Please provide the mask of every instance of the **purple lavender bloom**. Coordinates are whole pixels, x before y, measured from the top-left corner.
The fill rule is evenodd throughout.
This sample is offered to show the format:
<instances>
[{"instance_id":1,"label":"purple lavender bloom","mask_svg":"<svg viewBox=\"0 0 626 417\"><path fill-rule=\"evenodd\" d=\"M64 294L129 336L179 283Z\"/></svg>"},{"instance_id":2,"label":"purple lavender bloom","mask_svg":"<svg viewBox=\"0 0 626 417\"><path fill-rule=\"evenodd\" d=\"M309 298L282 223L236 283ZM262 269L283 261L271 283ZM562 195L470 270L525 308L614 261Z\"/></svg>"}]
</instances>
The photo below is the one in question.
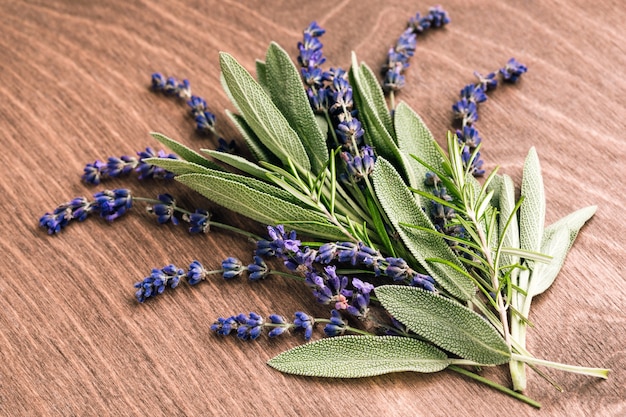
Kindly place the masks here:
<instances>
[{"instance_id":1,"label":"purple lavender bloom","mask_svg":"<svg viewBox=\"0 0 626 417\"><path fill-rule=\"evenodd\" d=\"M164 224L170 222L175 225L179 225L179 220L174 216L176 209L176 203L174 198L169 194L162 194L157 197L161 203L146 207L148 212L157 216L157 222L160 224Z\"/></svg>"},{"instance_id":2,"label":"purple lavender bloom","mask_svg":"<svg viewBox=\"0 0 626 417\"><path fill-rule=\"evenodd\" d=\"M231 279L238 276L242 274L244 270L246 270L240 260L233 257L229 257L222 261L223 276L226 280Z\"/></svg>"},{"instance_id":3,"label":"purple lavender bloom","mask_svg":"<svg viewBox=\"0 0 626 417\"><path fill-rule=\"evenodd\" d=\"M82 176L82 178L85 182L96 185L100 184L102 177L107 176L107 166L103 161L97 160L91 164L87 164L84 168L84 173Z\"/></svg>"},{"instance_id":4,"label":"purple lavender bloom","mask_svg":"<svg viewBox=\"0 0 626 417\"><path fill-rule=\"evenodd\" d=\"M255 281L263 279L267 277L270 271L267 265L264 261L260 256L254 256L254 263L248 265L247 269L249 273L249 280Z\"/></svg>"},{"instance_id":5,"label":"purple lavender bloom","mask_svg":"<svg viewBox=\"0 0 626 417\"><path fill-rule=\"evenodd\" d=\"M310 340L312 334L314 322L314 318L310 317L310 316L303 312L296 312L293 324L295 330L302 329L304 332L304 336L305 340Z\"/></svg>"},{"instance_id":6,"label":"purple lavender bloom","mask_svg":"<svg viewBox=\"0 0 626 417\"><path fill-rule=\"evenodd\" d=\"M190 214L186 214L182 217L190 223L189 233L195 234L196 233L208 233L210 229L210 214L208 211L201 209L197 209L194 213Z\"/></svg>"},{"instance_id":7,"label":"purple lavender bloom","mask_svg":"<svg viewBox=\"0 0 626 417\"><path fill-rule=\"evenodd\" d=\"M425 15L427 16L422 17L418 11L415 16L410 18L408 25L411 30L416 33L419 34L430 28L431 24L431 19L430 15Z\"/></svg>"},{"instance_id":8,"label":"purple lavender bloom","mask_svg":"<svg viewBox=\"0 0 626 417\"><path fill-rule=\"evenodd\" d=\"M261 241L257 242L257 255L263 256L264 255L286 257L288 252L299 252L301 240L297 240L297 236L295 231L293 231L286 233L283 225L277 225L276 227L270 226L267 227L268 233L271 240L269 241Z\"/></svg>"},{"instance_id":9,"label":"purple lavender bloom","mask_svg":"<svg viewBox=\"0 0 626 417\"><path fill-rule=\"evenodd\" d=\"M449 23L450 23L450 19L446 11L440 6L430 7L428 15L430 22L431 27L435 28L439 28Z\"/></svg>"},{"instance_id":10,"label":"purple lavender bloom","mask_svg":"<svg viewBox=\"0 0 626 417\"><path fill-rule=\"evenodd\" d=\"M499 70L502 77L505 82L513 83L517 82L519 78L523 73L527 72L527 67L517 61L515 58L511 58L503 68Z\"/></svg>"},{"instance_id":11,"label":"purple lavender bloom","mask_svg":"<svg viewBox=\"0 0 626 417\"><path fill-rule=\"evenodd\" d=\"M285 266L290 270L294 271L302 268L303 266L305 270L310 270L317 256L318 252L317 250L312 250L308 246L303 249L296 252L284 262Z\"/></svg>"},{"instance_id":12,"label":"purple lavender bloom","mask_svg":"<svg viewBox=\"0 0 626 417\"><path fill-rule=\"evenodd\" d=\"M482 141L478 131L475 127L471 126L466 126L461 130L456 130L456 134L458 138L459 143L464 144L469 147L472 152Z\"/></svg>"},{"instance_id":13,"label":"purple lavender bloom","mask_svg":"<svg viewBox=\"0 0 626 417\"><path fill-rule=\"evenodd\" d=\"M107 190L94 194L95 200L93 204L95 210L99 211L101 216L108 221L113 221L127 212L132 206L132 198L130 190L126 189L115 189L113 190Z\"/></svg>"},{"instance_id":14,"label":"purple lavender bloom","mask_svg":"<svg viewBox=\"0 0 626 417\"><path fill-rule=\"evenodd\" d=\"M186 278L189 285L195 285L202 281L206 279L207 273L208 272L199 261L195 260L189 265L188 273L187 271Z\"/></svg>"},{"instance_id":15,"label":"purple lavender bloom","mask_svg":"<svg viewBox=\"0 0 626 417\"><path fill-rule=\"evenodd\" d=\"M152 270L151 274L143 280L134 284L134 287L137 288L135 295L139 302L143 302L147 299L163 293L166 287L175 288L180 281L181 277L185 275L183 270L171 264L160 269L156 268Z\"/></svg>"},{"instance_id":16,"label":"purple lavender bloom","mask_svg":"<svg viewBox=\"0 0 626 417\"><path fill-rule=\"evenodd\" d=\"M322 36L325 32L325 29L324 29L318 25L316 21L314 21L310 23L310 24L302 33L307 34L313 37L318 37Z\"/></svg>"},{"instance_id":17,"label":"purple lavender bloom","mask_svg":"<svg viewBox=\"0 0 626 417\"><path fill-rule=\"evenodd\" d=\"M49 234L53 234L58 233L73 220L83 221L87 218L89 214L97 209L95 206L84 197L76 197L72 201L59 205L52 213L48 212L39 219L39 226L47 228Z\"/></svg>"},{"instance_id":18,"label":"purple lavender bloom","mask_svg":"<svg viewBox=\"0 0 626 417\"><path fill-rule=\"evenodd\" d=\"M273 326L272 330L268 331L268 337L273 338L279 336L288 330L291 325L286 320L283 316L273 314L269 316L270 323L279 326Z\"/></svg>"},{"instance_id":19,"label":"purple lavender bloom","mask_svg":"<svg viewBox=\"0 0 626 417\"><path fill-rule=\"evenodd\" d=\"M254 340L258 338L261 334L263 329L263 325L264 321L262 317L257 314L253 312L250 312L248 317L243 324L241 319L239 315L237 320L239 324L237 331L237 335L240 339L245 340Z\"/></svg>"},{"instance_id":20,"label":"purple lavender bloom","mask_svg":"<svg viewBox=\"0 0 626 417\"><path fill-rule=\"evenodd\" d=\"M157 91L163 91L165 87L166 83L166 79L165 78L162 74L157 72L158 73L153 73L151 77L151 86L152 90Z\"/></svg>"},{"instance_id":21,"label":"purple lavender bloom","mask_svg":"<svg viewBox=\"0 0 626 417\"><path fill-rule=\"evenodd\" d=\"M187 99L191 98L191 92L190 85L189 81L185 79L180 81L173 77L168 77L161 91L165 94L171 96L176 96L182 99Z\"/></svg>"},{"instance_id":22,"label":"purple lavender bloom","mask_svg":"<svg viewBox=\"0 0 626 417\"><path fill-rule=\"evenodd\" d=\"M355 118L351 118L348 120L344 120L339 123L336 129L337 136L341 144L348 148L352 148L355 143L358 147L362 142L362 136L364 135L364 131L362 127L360 122Z\"/></svg>"},{"instance_id":23,"label":"purple lavender bloom","mask_svg":"<svg viewBox=\"0 0 626 417\"><path fill-rule=\"evenodd\" d=\"M405 66L400 62L398 62L391 66L386 70L383 82L383 89L388 92L389 91L397 91L401 89L405 86L405 78L403 74Z\"/></svg>"},{"instance_id":24,"label":"purple lavender bloom","mask_svg":"<svg viewBox=\"0 0 626 417\"><path fill-rule=\"evenodd\" d=\"M461 98L464 98L471 102L478 104L483 102L487 100L487 97L482 87L471 84L467 84L460 92Z\"/></svg>"},{"instance_id":25,"label":"purple lavender bloom","mask_svg":"<svg viewBox=\"0 0 626 417\"><path fill-rule=\"evenodd\" d=\"M405 260L401 258L388 257L384 259L388 262L388 266L385 269L385 274L390 277L395 281L402 281L408 279L413 271L409 266Z\"/></svg>"},{"instance_id":26,"label":"purple lavender bloom","mask_svg":"<svg viewBox=\"0 0 626 417\"><path fill-rule=\"evenodd\" d=\"M463 98L452 106L452 111L453 109L455 119L460 119L463 126L472 124L478 120L478 116L476 103L470 101L465 98Z\"/></svg>"},{"instance_id":27,"label":"purple lavender bloom","mask_svg":"<svg viewBox=\"0 0 626 417\"><path fill-rule=\"evenodd\" d=\"M326 324L324 328L324 332L327 336L331 337L343 334L346 330L346 323L342 320L340 312L336 310L332 310L331 313L330 323Z\"/></svg>"},{"instance_id":28,"label":"purple lavender bloom","mask_svg":"<svg viewBox=\"0 0 626 417\"><path fill-rule=\"evenodd\" d=\"M497 86L498 82L496 78L496 73L492 72L486 75L483 75L478 72L474 72L474 75L478 78L479 82L479 86L486 92L495 89Z\"/></svg>"},{"instance_id":29,"label":"purple lavender bloom","mask_svg":"<svg viewBox=\"0 0 626 417\"><path fill-rule=\"evenodd\" d=\"M411 286L418 287L430 292L437 292L434 279L431 276L418 273L415 273L411 280L410 284Z\"/></svg>"},{"instance_id":30,"label":"purple lavender bloom","mask_svg":"<svg viewBox=\"0 0 626 417\"><path fill-rule=\"evenodd\" d=\"M162 150L155 152L151 147L147 147L145 151L136 152L139 157L139 163L135 170L139 173L139 179L148 179L152 178L161 179L170 179L174 177L174 174L160 167L146 163L142 160L150 158L155 158L180 159L176 154L168 154Z\"/></svg>"},{"instance_id":31,"label":"purple lavender bloom","mask_svg":"<svg viewBox=\"0 0 626 417\"><path fill-rule=\"evenodd\" d=\"M234 330L238 328L239 324L235 316L230 316L232 317L224 318L220 317L211 325L210 330L222 336L227 336Z\"/></svg>"},{"instance_id":32,"label":"purple lavender bloom","mask_svg":"<svg viewBox=\"0 0 626 417\"><path fill-rule=\"evenodd\" d=\"M190 99L187 103L190 108L191 114L194 116L199 113L201 113L207 110L207 104L205 100L201 97L193 95L192 95Z\"/></svg>"},{"instance_id":33,"label":"purple lavender bloom","mask_svg":"<svg viewBox=\"0 0 626 417\"><path fill-rule=\"evenodd\" d=\"M215 127L216 116L212 113L208 111L204 111L206 112L201 112L197 113L194 117L196 124L196 130L200 133L206 134L215 133Z\"/></svg>"},{"instance_id":34,"label":"purple lavender bloom","mask_svg":"<svg viewBox=\"0 0 626 417\"><path fill-rule=\"evenodd\" d=\"M366 145L359 149L359 155L355 156L348 152L342 152L341 157L346 164L347 172L350 177L356 182L358 182L363 178L369 176L373 171L376 158L374 151L370 146Z\"/></svg>"},{"instance_id":35,"label":"purple lavender bloom","mask_svg":"<svg viewBox=\"0 0 626 417\"><path fill-rule=\"evenodd\" d=\"M118 177L129 173L136 168L139 162L137 158L130 156L124 155L118 158L116 157L109 157L107 163L107 172L108 176L113 177Z\"/></svg>"},{"instance_id":36,"label":"purple lavender bloom","mask_svg":"<svg viewBox=\"0 0 626 417\"><path fill-rule=\"evenodd\" d=\"M352 285L355 290L353 293L350 304L346 310L349 314L359 318L365 318L367 315L369 310L370 294L374 287L372 284L363 281L357 278L353 278Z\"/></svg>"},{"instance_id":37,"label":"purple lavender bloom","mask_svg":"<svg viewBox=\"0 0 626 417\"><path fill-rule=\"evenodd\" d=\"M324 244L318 249L318 253L316 259L316 261L324 264L328 264L332 262L336 257L339 245L334 242L329 242Z\"/></svg>"}]
</instances>

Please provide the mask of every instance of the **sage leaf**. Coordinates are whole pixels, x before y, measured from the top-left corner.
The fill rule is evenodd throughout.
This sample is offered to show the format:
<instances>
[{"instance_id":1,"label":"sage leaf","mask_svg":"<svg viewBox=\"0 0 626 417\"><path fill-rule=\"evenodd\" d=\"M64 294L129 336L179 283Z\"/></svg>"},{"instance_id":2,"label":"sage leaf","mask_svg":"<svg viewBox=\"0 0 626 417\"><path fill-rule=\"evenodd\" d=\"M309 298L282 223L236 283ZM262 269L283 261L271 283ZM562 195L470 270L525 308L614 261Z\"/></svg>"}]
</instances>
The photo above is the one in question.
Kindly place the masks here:
<instances>
[{"instance_id":1,"label":"sage leaf","mask_svg":"<svg viewBox=\"0 0 626 417\"><path fill-rule=\"evenodd\" d=\"M360 74L362 82L362 86L365 90L370 98L377 117L388 132L393 136L394 130L390 112L380 83L371 69L363 62L360 67Z\"/></svg>"},{"instance_id":2,"label":"sage leaf","mask_svg":"<svg viewBox=\"0 0 626 417\"><path fill-rule=\"evenodd\" d=\"M393 131L389 131L381 121L375 101L372 97L372 93L369 84L363 79L359 65L355 54L353 52L352 57L352 63L349 75L354 97L359 111L359 119L363 124L367 139L376 150L379 155L391 161L397 166L401 166L402 160L394 138L392 137Z\"/></svg>"},{"instance_id":3,"label":"sage leaf","mask_svg":"<svg viewBox=\"0 0 626 417\"><path fill-rule=\"evenodd\" d=\"M466 270L442 237L430 232L401 226L403 224L413 225L435 231L434 227L428 216L405 185L401 177L390 163L380 156L376 163L372 176L376 195L387 215L411 253L441 286L456 298L467 300L473 297L475 293L475 286L469 277L461 271ZM443 259L451 264L427 261L431 258Z\"/></svg>"},{"instance_id":4,"label":"sage leaf","mask_svg":"<svg viewBox=\"0 0 626 417\"><path fill-rule=\"evenodd\" d=\"M521 249L537 252L541 252L541 242L544 230L545 214L546 208L544 186L539 161L536 150L533 146L528 154L524 164L521 188L521 195L524 199L520 207L520 245Z\"/></svg>"},{"instance_id":5,"label":"sage leaf","mask_svg":"<svg viewBox=\"0 0 626 417\"><path fill-rule=\"evenodd\" d=\"M436 142L432 134L421 119L406 103L402 102L395 109L394 116L395 130L397 139L398 147L402 156L407 173L409 184L412 188L423 191L428 191L424 182L426 173L430 170L414 158L416 157L438 171L443 171L442 163L443 159L440 152L438 151Z\"/></svg>"},{"instance_id":6,"label":"sage leaf","mask_svg":"<svg viewBox=\"0 0 626 417\"><path fill-rule=\"evenodd\" d=\"M265 62L258 59L255 61L255 65L258 83L269 93L268 85L267 80L267 69L266 64Z\"/></svg>"},{"instance_id":7,"label":"sage leaf","mask_svg":"<svg viewBox=\"0 0 626 417\"><path fill-rule=\"evenodd\" d=\"M410 371L428 373L441 371L447 367L450 363L445 353L433 346L412 338L389 336L354 336L350 335L323 339L293 348L280 354L267 362L270 366L284 373L309 376L337 378L356 378L374 376L394 372Z\"/></svg>"},{"instance_id":8,"label":"sage leaf","mask_svg":"<svg viewBox=\"0 0 626 417\"><path fill-rule=\"evenodd\" d=\"M482 317L473 311L451 300L419 288L395 285L385 285L375 288L376 296L383 306L393 317L424 338L438 346L463 358L485 365L495 365L510 362L510 350L504 340L493 326Z\"/></svg>"},{"instance_id":9,"label":"sage leaf","mask_svg":"<svg viewBox=\"0 0 626 417\"><path fill-rule=\"evenodd\" d=\"M212 201L228 209L257 221L265 225L286 224L310 236L330 240L337 240L345 238L338 228L330 224L324 215L265 192L257 190L244 182L238 181L213 174L184 174L176 177L176 180L190 187Z\"/></svg>"},{"instance_id":10,"label":"sage leaf","mask_svg":"<svg viewBox=\"0 0 626 417\"><path fill-rule=\"evenodd\" d=\"M267 194L294 204L301 204L298 198L286 191L269 183L255 179L250 177L224 171L213 170L205 167L182 160L177 160L165 158L150 158L147 162L165 169L177 175L176 179L183 175L191 174L210 175L231 181L237 182L246 186L252 188L261 193Z\"/></svg>"},{"instance_id":11,"label":"sage leaf","mask_svg":"<svg viewBox=\"0 0 626 417\"><path fill-rule=\"evenodd\" d=\"M307 96L299 72L286 51L273 41L266 52L266 81L273 102L282 113L292 127L299 136L309 156L312 169L315 174L319 174L325 167L329 158L328 148L326 144L326 137L318 125Z\"/></svg>"},{"instance_id":12,"label":"sage leaf","mask_svg":"<svg viewBox=\"0 0 626 417\"><path fill-rule=\"evenodd\" d=\"M513 248L520 248L520 244L519 227L517 218L517 214L514 210L516 205L515 196L515 189L513 181L508 175L502 175L498 184L494 184L494 190L497 190L498 197L498 208L500 213L499 218L499 231L504 234L501 236L502 246ZM501 257L501 265L511 265L519 262L519 257L503 254Z\"/></svg>"},{"instance_id":13,"label":"sage leaf","mask_svg":"<svg viewBox=\"0 0 626 417\"><path fill-rule=\"evenodd\" d=\"M256 164L241 156L215 150L206 149L200 150L208 154L214 158L252 176L265 181L267 179L267 175L270 171Z\"/></svg>"},{"instance_id":14,"label":"sage leaf","mask_svg":"<svg viewBox=\"0 0 626 417\"><path fill-rule=\"evenodd\" d=\"M596 206L591 206L579 210L563 218L547 228L544 232L541 252L554 258L549 264L541 263L535 263L532 272L528 293L531 298L542 293L551 286L563 266L567 254L571 248L580 229L593 215L596 210Z\"/></svg>"},{"instance_id":15,"label":"sage leaf","mask_svg":"<svg viewBox=\"0 0 626 417\"><path fill-rule=\"evenodd\" d=\"M222 170L224 169L214 162L204 157L200 154L177 141L157 132L150 132L151 136L167 147L184 160L209 168L217 170Z\"/></svg>"},{"instance_id":16,"label":"sage leaf","mask_svg":"<svg viewBox=\"0 0 626 417\"><path fill-rule=\"evenodd\" d=\"M265 91L243 67L228 53L220 52L220 64L224 86L247 123L264 145L286 165L291 162L305 172L310 171L311 167L306 151L298 136Z\"/></svg>"},{"instance_id":17,"label":"sage leaf","mask_svg":"<svg viewBox=\"0 0 626 417\"><path fill-rule=\"evenodd\" d=\"M264 146L242 116L226 110L226 114L233 122L241 134L249 149L257 161L263 161L275 164L279 163L278 159Z\"/></svg>"}]
</instances>

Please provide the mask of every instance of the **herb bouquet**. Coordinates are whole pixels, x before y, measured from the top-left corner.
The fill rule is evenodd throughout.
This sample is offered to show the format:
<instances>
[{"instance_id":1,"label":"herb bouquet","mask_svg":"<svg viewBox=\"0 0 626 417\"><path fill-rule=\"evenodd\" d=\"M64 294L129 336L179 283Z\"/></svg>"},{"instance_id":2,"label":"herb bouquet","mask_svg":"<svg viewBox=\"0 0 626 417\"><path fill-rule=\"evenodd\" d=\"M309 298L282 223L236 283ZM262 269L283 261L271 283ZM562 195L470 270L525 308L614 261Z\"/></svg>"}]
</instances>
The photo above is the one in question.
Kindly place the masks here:
<instances>
[{"instance_id":1,"label":"herb bouquet","mask_svg":"<svg viewBox=\"0 0 626 417\"><path fill-rule=\"evenodd\" d=\"M353 54L349 72L338 68L323 69L322 30L315 22L305 29L296 64L276 42L269 46L264 61L257 61L255 78L227 52L220 55L222 84L239 113L227 113L245 141L252 159L234 154L234 143L220 138L220 149L197 152L158 133L152 135L175 154L145 150L136 157L116 157L86 165L84 179L92 183L138 170L141 178L174 178L215 203L268 226L267 238L213 220L207 210L188 211L176 205L175 198L164 193L155 200L135 196L127 189L101 191L91 200L79 197L42 216L39 224L55 234L75 218L81 221L96 212L111 222L138 202L145 201L160 223L187 221L192 233L207 232L213 227L224 228L249 238L256 246L253 262L246 266L236 258L225 259L220 270L208 270L197 260L185 271L173 265L158 268L134 286L140 303L178 285L182 278L192 286L218 273L228 280L247 273L253 281L276 275L297 279L312 290L315 300L331 307L330 317L316 318L298 310L292 320L274 314L264 318L254 312L217 319L211 329L221 335L235 334L245 340L257 339L266 330L270 338L300 330L309 341L315 328L323 326L325 338L301 345L272 358L268 364L282 372L320 377L355 378L402 371L433 372L450 369L538 407L538 403L524 395L527 365L558 388L558 384L540 370L545 366L606 379L609 370L564 365L539 359L527 350L525 340L532 300L552 285L581 227L595 213L595 207L583 208L546 227L544 191L537 152L531 148L525 161L519 199L511 178L494 170L485 177L480 155L481 139L475 125L478 107L499 81L514 83L527 69L513 58L500 71L477 76L478 81L465 87L453 109L458 130L448 132L443 150L420 118L405 102L396 103L395 95L401 88L419 34L448 24L448 14L437 6L424 16L416 15L388 54L381 84L376 74ZM199 131L217 135L214 116L203 99L192 94L188 82L153 74L152 89L187 101ZM507 365L513 382L513 390L480 376L481 367ZM264 260L277 257L286 267L272 271Z\"/></svg>"}]
</instances>

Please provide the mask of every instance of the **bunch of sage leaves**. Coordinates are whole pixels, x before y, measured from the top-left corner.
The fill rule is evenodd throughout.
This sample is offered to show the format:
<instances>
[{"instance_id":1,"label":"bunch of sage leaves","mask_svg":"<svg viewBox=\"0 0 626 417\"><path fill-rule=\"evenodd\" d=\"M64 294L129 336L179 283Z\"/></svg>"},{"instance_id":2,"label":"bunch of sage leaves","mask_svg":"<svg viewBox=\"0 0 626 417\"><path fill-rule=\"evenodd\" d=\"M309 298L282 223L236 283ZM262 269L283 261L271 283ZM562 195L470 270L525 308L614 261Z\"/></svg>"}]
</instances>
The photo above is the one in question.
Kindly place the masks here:
<instances>
[{"instance_id":1,"label":"bunch of sage leaves","mask_svg":"<svg viewBox=\"0 0 626 417\"><path fill-rule=\"evenodd\" d=\"M405 336L338 336L301 345L270 359L269 365L283 372L320 377L353 378L403 371L430 372L452 369L537 407L538 403L520 393L526 388L526 363L534 369L538 364L606 379L609 370L572 366L536 359L526 348L525 341L531 300L552 285L581 227L594 214L596 207L582 208L545 228L544 223L546 206L540 167L536 151L531 148L524 165L520 199L516 199L513 179L494 170L481 185L463 165L460 146L454 133L447 134L447 153L437 143L419 116L403 101L391 113L378 80L370 68L353 55L349 78L367 143L375 149L377 158L371 178L366 176L364 188L357 195L338 180L342 167L338 149L327 146L328 120L312 112L297 69L284 49L272 42L263 61L256 62L256 79L228 53L220 53L221 83L239 113L226 112L240 132L254 158L250 158L204 149L199 153L159 133L152 135L180 156L181 160L155 158L144 161L176 173L176 180L223 207L267 225L286 224L308 238L329 242L341 240L366 243L387 255L404 257L413 268L426 271L438 283L439 293L431 293L418 288L396 285L376 286L375 295L382 308L411 331ZM436 202L456 211L455 222L466 231L465 238L454 238L437 231L424 208ZM485 378L467 368L508 364L514 385L512 390ZM453 199L447 200L433 196L433 187L423 182L426 172L434 172ZM459 249L453 252L450 242L455 239Z\"/></svg>"}]
</instances>

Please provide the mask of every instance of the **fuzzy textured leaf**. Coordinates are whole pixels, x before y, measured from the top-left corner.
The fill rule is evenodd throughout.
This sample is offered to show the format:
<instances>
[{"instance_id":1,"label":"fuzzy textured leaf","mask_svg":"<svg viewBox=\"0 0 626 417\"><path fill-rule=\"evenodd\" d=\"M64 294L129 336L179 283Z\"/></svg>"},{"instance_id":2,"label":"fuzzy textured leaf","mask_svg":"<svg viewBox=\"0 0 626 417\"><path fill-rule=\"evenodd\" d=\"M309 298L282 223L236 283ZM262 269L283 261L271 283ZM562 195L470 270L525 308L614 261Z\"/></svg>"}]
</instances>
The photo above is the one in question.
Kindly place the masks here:
<instances>
[{"instance_id":1,"label":"fuzzy textured leaf","mask_svg":"<svg viewBox=\"0 0 626 417\"><path fill-rule=\"evenodd\" d=\"M220 52L220 64L224 86L252 130L263 144L287 166L289 160L305 171L309 171L311 167L306 151L298 136L265 91L249 73L228 53Z\"/></svg>"},{"instance_id":2,"label":"fuzzy textured leaf","mask_svg":"<svg viewBox=\"0 0 626 417\"><path fill-rule=\"evenodd\" d=\"M268 170L256 164L241 156L209 149L200 149L204 152L216 159L259 179L267 179Z\"/></svg>"},{"instance_id":3,"label":"fuzzy textured leaf","mask_svg":"<svg viewBox=\"0 0 626 417\"><path fill-rule=\"evenodd\" d=\"M322 214L253 188L246 183L213 175L201 174L188 174L175 177L177 180L195 190L210 200L222 206L266 225L286 224L310 236L330 240L339 240L345 237L337 228L330 224Z\"/></svg>"},{"instance_id":4,"label":"fuzzy textured leaf","mask_svg":"<svg viewBox=\"0 0 626 417\"><path fill-rule=\"evenodd\" d=\"M596 206L591 206L576 211L558 221L544 230L541 252L554 258L549 264L535 263L532 272L528 293L532 297L542 293L551 286L563 266L565 259L575 240L580 229L594 214L597 208Z\"/></svg>"},{"instance_id":5,"label":"fuzzy textured leaf","mask_svg":"<svg viewBox=\"0 0 626 417\"><path fill-rule=\"evenodd\" d=\"M267 70L266 63L263 61L256 59L255 64L257 79L258 82L268 93L269 91L267 83Z\"/></svg>"},{"instance_id":6,"label":"fuzzy textured leaf","mask_svg":"<svg viewBox=\"0 0 626 417\"><path fill-rule=\"evenodd\" d=\"M147 162L165 169L177 175L176 179L178 180L180 176L189 174L210 175L231 181L237 182L246 186L254 189L259 192L271 195L282 200L290 202L294 204L301 205L300 201L290 193L280 188L268 183L249 177L224 171L218 171L203 167L186 161L163 158L150 158Z\"/></svg>"},{"instance_id":7,"label":"fuzzy textured leaf","mask_svg":"<svg viewBox=\"0 0 626 417\"><path fill-rule=\"evenodd\" d=\"M378 114L378 109L375 101L372 97L372 91L367 81L363 79L355 54L353 52L352 59L352 64L349 74L354 96L359 112L359 119L363 125L366 133L366 137L370 143L376 150L379 155L393 162L396 166L402 164L402 160L394 138L392 137L393 131L388 131Z\"/></svg>"},{"instance_id":8,"label":"fuzzy textured leaf","mask_svg":"<svg viewBox=\"0 0 626 417\"><path fill-rule=\"evenodd\" d=\"M279 163L278 159L273 155L269 149L262 144L255 133L250 127L242 116L226 110L226 114L233 122L241 134L251 152L257 161L263 161L276 164Z\"/></svg>"},{"instance_id":9,"label":"fuzzy textured leaf","mask_svg":"<svg viewBox=\"0 0 626 417\"><path fill-rule=\"evenodd\" d=\"M151 136L166 146L181 158L187 161L209 168L217 170L222 170L224 169L214 162L204 157L195 151L177 141L157 132L151 132Z\"/></svg>"},{"instance_id":10,"label":"fuzzy textured leaf","mask_svg":"<svg viewBox=\"0 0 626 417\"><path fill-rule=\"evenodd\" d=\"M329 157L328 148L326 144L326 137L320 129L310 105L298 71L288 54L278 44L271 42L266 54L266 81L272 100L299 136L309 156L312 169L314 174L318 174L326 165Z\"/></svg>"},{"instance_id":11,"label":"fuzzy textured leaf","mask_svg":"<svg viewBox=\"0 0 626 417\"><path fill-rule=\"evenodd\" d=\"M524 164L521 188L521 194L524 199L520 207L520 248L527 250L537 252L541 252L541 242L544 230L545 214L546 208L544 187L538 155L534 147L530 149Z\"/></svg>"},{"instance_id":12,"label":"fuzzy textured leaf","mask_svg":"<svg viewBox=\"0 0 626 417\"><path fill-rule=\"evenodd\" d=\"M433 168L439 171L443 170L441 153L438 151L436 142L432 134L421 119L406 103L402 102L396 107L394 115L395 130L399 149L403 159L409 181L409 185L413 188L423 191L428 191L424 183L425 175L430 170L410 155L412 155L423 161Z\"/></svg>"},{"instance_id":13,"label":"fuzzy textured leaf","mask_svg":"<svg viewBox=\"0 0 626 417\"><path fill-rule=\"evenodd\" d=\"M410 338L390 336L339 336L334 338L323 339L293 348L271 359L268 364L279 371L292 374L321 377L342 378L356 378L374 376L394 372L410 371L427 373L441 371L449 365L449 360L444 352L426 343Z\"/></svg>"},{"instance_id":14,"label":"fuzzy textured leaf","mask_svg":"<svg viewBox=\"0 0 626 417\"><path fill-rule=\"evenodd\" d=\"M374 105L373 109L376 111L376 115L380 120L382 124L393 137L394 131L390 112L380 83L371 69L363 62L360 67L360 76L363 83L362 86L366 89L367 93Z\"/></svg>"},{"instance_id":15,"label":"fuzzy textured leaf","mask_svg":"<svg viewBox=\"0 0 626 417\"><path fill-rule=\"evenodd\" d=\"M459 270L464 270L464 266L459 261L443 238L428 232L401 226L401 224L408 224L435 230L430 220L412 194L407 188L400 176L390 163L383 158L379 156L372 175L376 195L388 217L400 235L403 241L412 254L441 286L454 296L462 300L467 300L473 297L475 293L475 286L469 278L454 268L443 263L426 261L426 259L435 258L443 259L457 266Z\"/></svg>"},{"instance_id":16,"label":"fuzzy textured leaf","mask_svg":"<svg viewBox=\"0 0 626 417\"><path fill-rule=\"evenodd\" d=\"M426 339L446 350L466 359L485 365L490 364L495 365L505 363L510 360L510 352L506 343L495 328L484 319L473 311L455 302L443 297L421 289L413 287L393 285L378 286L375 290L376 296L386 310L395 318L404 324L410 329Z\"/></svg>"},{"instance_id":17,"label":"fuzzy textured leaf","mask_svg":"<svg viewBox=\"0 0 626 417\"><path fill-rule=\"evenodd\" d=\"M503 247L520 248L519 233L519 229L517 217L517 213L512 212L516 206L515 195L515 190L513 180L507 175L502 175L498 188L499 201L498 208L500 213L499 220L499 230L503 231L510 217L513 216L513 218L509 223L508 227L501 238ZM503 254L501 260L501 265L511 265L519 262L519 257L512 256L507 254Z\"/></svg>"}]
</instances>

